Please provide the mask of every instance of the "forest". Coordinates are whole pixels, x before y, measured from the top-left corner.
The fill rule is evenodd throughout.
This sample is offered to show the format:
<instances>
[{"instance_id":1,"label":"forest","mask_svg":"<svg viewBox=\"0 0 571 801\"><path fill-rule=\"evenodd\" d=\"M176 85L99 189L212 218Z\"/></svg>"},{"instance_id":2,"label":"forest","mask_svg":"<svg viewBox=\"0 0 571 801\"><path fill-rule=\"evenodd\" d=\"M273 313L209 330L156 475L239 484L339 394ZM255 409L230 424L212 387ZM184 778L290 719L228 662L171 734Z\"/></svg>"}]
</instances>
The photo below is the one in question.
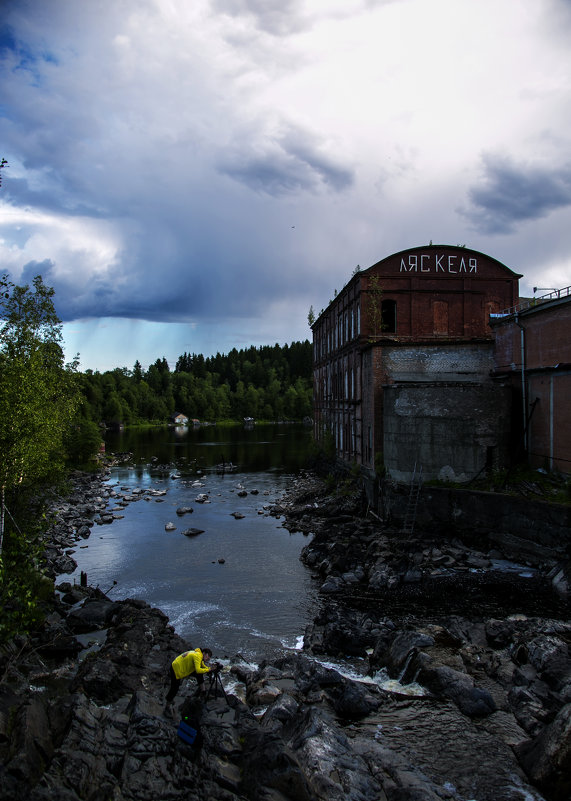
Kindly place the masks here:
<instances>
[{"instance_id":1,"label":"forest","mask_svg":"<svg viewBox=\"0 0 571 801\"><path fill-rule=\"evenodd\" d=\"M179 413L202 422L215 422L227 420L241 420L246 417L269 421L298 420L312 416L312 345L307 341L290 344L232 349L226 356L219 353L211 357L185 353L178 358L175 368L171 370L165 358L157 359L145 372L137 360L132 370L123 367L101 373L88 370L80 374L80 384L83 398L82 417L91 422L108 426L150 423L167 423L172 416Z\"/></svg>"}]
</instances>

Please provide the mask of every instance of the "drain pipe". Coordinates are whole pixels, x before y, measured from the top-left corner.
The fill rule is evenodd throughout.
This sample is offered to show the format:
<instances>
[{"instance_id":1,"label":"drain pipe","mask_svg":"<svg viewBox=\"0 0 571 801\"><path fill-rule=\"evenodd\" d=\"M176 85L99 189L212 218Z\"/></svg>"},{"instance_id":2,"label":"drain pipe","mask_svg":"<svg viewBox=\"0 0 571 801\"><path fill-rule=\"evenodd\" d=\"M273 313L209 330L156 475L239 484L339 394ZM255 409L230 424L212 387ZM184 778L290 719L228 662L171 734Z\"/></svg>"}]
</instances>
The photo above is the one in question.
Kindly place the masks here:
<instances>
[{"instance_id":1,"label":"drain pipe","mask_svg":"<svg viewBox=\"0 0 571 801\"><path fill-rule=\"evenodd\" d=\"M515 322L520 329L521 364L522 407L523 439L524 449L527 458L528 444L527 415L527 397L525 377L525 327L520 323L518 314L516 311Z\"/></svg>"}]
</instances>

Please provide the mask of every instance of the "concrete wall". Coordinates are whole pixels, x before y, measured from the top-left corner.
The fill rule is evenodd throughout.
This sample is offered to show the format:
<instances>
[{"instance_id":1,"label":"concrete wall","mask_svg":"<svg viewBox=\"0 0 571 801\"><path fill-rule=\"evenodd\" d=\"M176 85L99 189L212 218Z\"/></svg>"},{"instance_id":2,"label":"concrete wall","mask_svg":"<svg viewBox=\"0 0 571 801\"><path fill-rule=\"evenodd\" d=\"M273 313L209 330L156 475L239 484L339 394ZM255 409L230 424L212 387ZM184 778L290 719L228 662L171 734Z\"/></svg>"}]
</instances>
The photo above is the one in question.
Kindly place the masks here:
<instances>
[{"instance_id":1,"label":"concrete wall","mask_svg":"<svg viewBox=\"0 0 571 801\"><path fill-rule=\"evenodd\" d=\"M486 468L506 464L509 445L511 403L511 392L509 388L489 384L484 385L453 384L441 385L428 384L384 386L384 463L391 478L397 481L409 481L414 464L421 465L424 480L436 479L459 481L468 481Z\"/></svg>"},{"instance_id":2,"label":"concrete wall","mask_svg":"<svg viewBox=\"0 0 571 801\"><path fill-rule=\"evenodd\" d=\"M490 374L494 368L493 343L447 343L443 342L436 345L425 344L412 346L396 347L385 346L383 350L386 374L389 378L391 383L429 381L449 382L453 381L462 382L488 382Z\"/></svg>"}]
</instances>

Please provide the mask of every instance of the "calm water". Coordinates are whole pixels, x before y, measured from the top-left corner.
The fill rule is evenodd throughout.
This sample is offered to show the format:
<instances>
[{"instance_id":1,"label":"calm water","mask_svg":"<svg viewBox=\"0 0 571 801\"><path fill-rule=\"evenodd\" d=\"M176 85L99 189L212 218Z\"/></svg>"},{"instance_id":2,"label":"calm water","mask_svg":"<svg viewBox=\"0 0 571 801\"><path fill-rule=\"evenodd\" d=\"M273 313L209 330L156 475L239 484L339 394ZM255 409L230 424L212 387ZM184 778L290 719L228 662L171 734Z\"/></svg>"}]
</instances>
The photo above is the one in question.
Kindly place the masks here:
<instances>
[{"instance_id":1,"label":"calm water","mask_svg":"<svg viewBox=\"0 0 571 801\"><path fill-rule=\"evenodd\" d=\"M133 453L132 463L113 470L108 484L120 495L129 495L135 490L167 491L164 496L145 494L117 513L125 516L109 526L94 526L91 536L73 555L79 565L72 577L78 580L80 571L86 571L90 585L98 585L112 598L139 597L166 612L177 631L194 646L208 645L219 658L240 653L255 661L296 645L316 610L315 590L308 571L298 558L308 539L301 534L291 534L263 508L278 500L306 460L312 434L301 426L267 426L243 427L172 430L129 431L107 438L107 451ZM237 472L220 474L215 467L224 460L238 466ZM186 537L181 531L191 527L205 530L197 537ZM180 518L175 510L189 505L194 511ZM195 501L200 494L208 495L208 504ZM164 530L169 521L177 527L175 531ZM246 497L238 497L241 490L248 491ZM244 516L237 520L233 512Z\"/></svg>"}]
</instances>

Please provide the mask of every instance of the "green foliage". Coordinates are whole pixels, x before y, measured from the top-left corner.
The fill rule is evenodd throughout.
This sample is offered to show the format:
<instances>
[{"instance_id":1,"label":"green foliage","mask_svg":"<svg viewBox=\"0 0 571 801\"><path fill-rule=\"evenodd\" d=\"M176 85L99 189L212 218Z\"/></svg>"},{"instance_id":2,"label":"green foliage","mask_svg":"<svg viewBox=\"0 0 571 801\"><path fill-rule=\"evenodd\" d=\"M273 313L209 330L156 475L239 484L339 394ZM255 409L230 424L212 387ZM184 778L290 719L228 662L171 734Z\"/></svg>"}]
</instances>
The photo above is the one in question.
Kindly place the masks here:
<instances>
[{"instance_id":1,"label":"green foliage","mask_svg":"<svg viewBox=\"0 0 571 801\"><path fill-rule=\"evenodd\" d=\"M98 453L102 442L102 436L99 426L91 420L83 419L78 419L70 428L66 435L64 442L68 460L78 465L84 464L95 457Z\"/></svg>"},{"instance_id":2,"label":"green foliage","mask_svg":"<svg viewBox=\"0 0 571 801\"><path fill-rule=\"evenodd\" d=\"M367 298L368 304L367 310L368 314L368 322L371 333L372 339L377 338L384 328L382 316L382 304L383 294L379 277L375 275L369 277Z\"/></svg>"},{"instance_id":3,"label":"green foliage","mask_svg":"<svg viewBox=\"0 0 571 801\"><path fill-rule=\"evenodd\" d=\"M165 423L174 412L186 414L187 418L212 421L240 420L246 417L271 420L301 419L312 414L313 395L312 382L312 347L308 340L284 345L255 347L206 358L202 355L185 353L178 358L174 371L170 370L166 359L159 359L145 372L137 361L132 371L122 368L102 373L87 371L82 376L82 390L86 407L85 416L96 423L117 424Z\"/></svg>"},{"instance_id":4,"label":"green foliage","mask_svg":"<svg viewBox=\"0 0 571 801\"><path fill-rule=\"evenodd\" d=\"M41 536L37 532L35 523L16 524L15 510L28 510L27 494L43 480L52 480L64 464L65 451L63 441L68 432L80 399L76 363L65 365L61 344L61 326L53 304L53 290L44 284L40 275L33 279L33 287L15 285L5 275L0 280L0 461L0 601L4 610L0 632L20 631L34 624L40 614L38 605L45 583L40 571Z\"/></svg>"},{"instance_id":5,"label":"green foliage","mask_svg":"<svg viewBox=\"0 0 571 801\"><path fill-rule=\"evenodd\" d=\"M0 558L0 602L2 609L0 620L0 642L10 638L15 634L27 631L41 621L43 616L42 603L53 594L53 582L42 573L45 519L38 501L39 494L38 487L24 486L11 489L6 492L5 499L7 510L3 549Z\"/></svg>"},{"instance_id":6,"label":"green foliage","mask_svg":"<svg viewBox=\"0 0 571 801\"><path fill-rule=\"evenodd\" d=\"M14 286L4 276L2 282L5 290L0 315L4 322L0 331L0 488L5 489L29 481L41 479L62 465L63 459L62 439L71 422L79 401L79 396L75 364L65 366L61 345L61 325L52 303L53 289L44 286L41 276L37 276L33 282L33 292L29 286Z\"/></svg>"}]
</instances>

